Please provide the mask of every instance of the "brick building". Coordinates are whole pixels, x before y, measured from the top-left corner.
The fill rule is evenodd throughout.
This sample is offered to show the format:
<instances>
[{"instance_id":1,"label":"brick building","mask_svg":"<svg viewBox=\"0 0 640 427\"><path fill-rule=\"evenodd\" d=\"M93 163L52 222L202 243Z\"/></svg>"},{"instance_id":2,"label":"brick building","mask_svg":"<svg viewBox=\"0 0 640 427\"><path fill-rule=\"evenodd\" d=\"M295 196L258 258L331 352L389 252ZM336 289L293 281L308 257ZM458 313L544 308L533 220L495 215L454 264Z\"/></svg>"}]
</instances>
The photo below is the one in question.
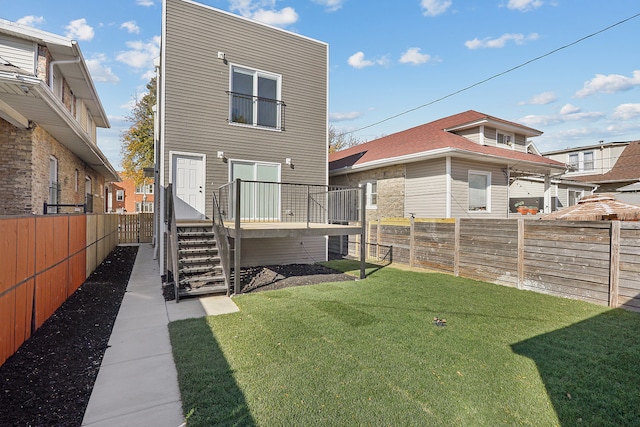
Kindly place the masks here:
<instances>
[{"instance_id":1,"label":"brick building","mask_svg":"<svg viewBox=\"0 0 640 427\"><path fill-rule=\"evenodd\" d=\"M98 147L96 140L96 127L109 128L107 116L102 106L77 42L49 33L12 22L0 19L0 156L3 160L3 166L0 170L0 215L44 214L46 204L48 213L83 211L101 213L105 211L108 191L105 184L118 180L118 174Z\"/></svg>"},{"instance_id":2,"label":"brick building","mask_svg":"<svg viewBox=\"0 0 640 427\"><path fill-rule=\"evenodd\" d=\"M108 207L110 212L122 213L126 212L131 213L135 212L148 213L153 213L154 195L154 189L153 180L148 179L142 184L136 185L134 181L130 179L126 179L119 182L114 182L110 184Z\"/></svg>"}]
</instances>

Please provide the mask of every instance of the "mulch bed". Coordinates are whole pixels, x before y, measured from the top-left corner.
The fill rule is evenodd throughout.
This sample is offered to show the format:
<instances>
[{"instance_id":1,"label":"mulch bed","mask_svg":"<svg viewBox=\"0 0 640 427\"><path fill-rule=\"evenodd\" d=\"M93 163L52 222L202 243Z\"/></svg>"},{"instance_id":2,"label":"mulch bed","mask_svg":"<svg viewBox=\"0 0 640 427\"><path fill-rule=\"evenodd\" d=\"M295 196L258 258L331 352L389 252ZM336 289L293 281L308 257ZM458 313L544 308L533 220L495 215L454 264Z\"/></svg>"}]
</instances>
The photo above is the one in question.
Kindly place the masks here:
<instances>
[{"instance_id":1,"label":"mulch bed","mask_svg":"<svg viewBox=\"0 0 640 427\"><path fill-rule=\"evenodd\" d=\"M138 248L118 246L83 284L0 368L0 426L77 426L81 424L116 317L119 310L134 263Z\"/></svg>"}]
</instances>

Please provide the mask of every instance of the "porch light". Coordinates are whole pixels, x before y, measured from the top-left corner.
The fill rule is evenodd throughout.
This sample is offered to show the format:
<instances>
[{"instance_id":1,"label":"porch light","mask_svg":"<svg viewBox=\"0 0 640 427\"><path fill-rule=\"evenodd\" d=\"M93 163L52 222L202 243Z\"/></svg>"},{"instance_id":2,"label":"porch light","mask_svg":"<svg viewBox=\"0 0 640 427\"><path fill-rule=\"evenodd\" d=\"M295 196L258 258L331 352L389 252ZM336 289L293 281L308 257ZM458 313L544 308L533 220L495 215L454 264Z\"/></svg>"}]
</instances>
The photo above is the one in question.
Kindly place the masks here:
<instances>
[{"instance_id":1,"label":"porch light","mask_svg":"<svg viewBox=\"0 0 640 427\"><path fill-rule=\"evenodd\" d=\"M225 163L229 162L228 161L227 157L225 157L225 155L223 151L217 151L217 158L222 160Z\"/></svg>"},{"instance_id":2,"label":"porch light","mask_svg":"<svg viewBox=\"0 0 640 427\"><path fill-rule=\"evenodd\" d=\"M294 169L294 165L291 158L286 158L285 161L286 165L289 165L291 169Z\"/></svg>"}]
</instances>

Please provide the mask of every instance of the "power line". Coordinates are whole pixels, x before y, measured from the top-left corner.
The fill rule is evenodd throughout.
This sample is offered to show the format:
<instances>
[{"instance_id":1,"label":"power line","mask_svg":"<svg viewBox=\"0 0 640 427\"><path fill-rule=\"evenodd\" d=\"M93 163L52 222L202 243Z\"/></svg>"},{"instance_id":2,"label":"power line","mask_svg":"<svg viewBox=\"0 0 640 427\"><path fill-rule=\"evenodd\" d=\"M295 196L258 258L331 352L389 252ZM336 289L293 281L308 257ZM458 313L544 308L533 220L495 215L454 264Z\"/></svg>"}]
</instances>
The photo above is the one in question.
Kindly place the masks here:
<instances>
[{"instance_id":1,"label":"power line","mask_svg":"<svg viewBox=\"0 0 640 427\"><path fill-rule=\"evenodd\" d=\"M620 25L640 16L640 12L634 15L622 20L581 38L575 41L555 49L544 54L524 62L511 68L496 74L458 90L436 99L426 103L391 116L360 128L340 134L340 136L346 135L361 131L383 123L425 107L429 106L466 91L504 75L565 49Z\"/></svg>"}]
</instances>

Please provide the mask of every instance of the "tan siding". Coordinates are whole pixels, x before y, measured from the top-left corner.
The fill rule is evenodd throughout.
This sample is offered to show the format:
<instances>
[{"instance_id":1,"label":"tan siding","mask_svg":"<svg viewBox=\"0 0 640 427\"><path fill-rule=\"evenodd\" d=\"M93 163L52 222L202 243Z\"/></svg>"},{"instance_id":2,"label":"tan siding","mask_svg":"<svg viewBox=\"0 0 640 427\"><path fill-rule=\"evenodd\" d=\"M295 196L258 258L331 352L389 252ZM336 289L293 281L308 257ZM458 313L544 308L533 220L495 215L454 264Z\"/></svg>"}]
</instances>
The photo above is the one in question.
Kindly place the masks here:
<instances>
[{"instance_id":1,"label":"tan siding","mask_svg":"<svg viewBox=\"0 0 640 427\"><path fill-rule=\"evenodd\" d=\"M282 163L282 182L325 184L327 163L327 45L202 6L177 0L169 0L167 4L165 76L166 82L165 152L171 150L207 154L206 174L207 193L228 181L228 166L216 158L216 151L224 151L227 158ZM285 132L228 125L229 100L226 92L229 88L229 76L231 64L282 75L282 99L287 105L285 112ZM225 65L217 56L218 51L224 52L229 63ZM211 198L207 197L206 213L211 215ZM295 170L285 164L285 158L292 158ZM168 178L169 157L165 155L165 171Z\"/></svg>"},{"instance_id":2,"label":"tan siding","mask_svg":"<svg viewBox=\"0 0 640 427\"><path fill-rule=\"evenodd\" d=\"M456 132L455 133L468 139L478 144L480 144L481 143L480 138L480 127L473 127L475 128L461 130Z\"/></svg>"},{"instance_id":3,"label":"tan siding","mask_svg":"<svg viewBox=\"0 0 640 427\"><path fill-rule=\"evenodd\" d=\"M35 74L35 46L33 42L16 39L5 35L0 35L0 57L1 57L12 64L30 73Z\"/></svg>"},{"instance_id":4,"label":"tan siding","mask_svg":"<svg viewBox=\"0 0 640 427\"><path fill-rule=\"evenodd\" d=\"M242 266L270 265L279 264L293 264L297 263L308 264L322 261L326 261L327 247L327 239L323 237L299 237L301 238L259 239L243 239L242 244L242 256L241 260Z\"/></svg>"},{"instance_id":5,"label":"tan siding","mask_svg":"<svg viewBox=\"0 0 640 427\"><path fill-rule=\"evenodd\" d=\"M499 165L492 165L453 158L452 163L452 217L459 218L508 218L507 181L503 168ZM491 212L469 212L468 207L469 203L468 198L468 175L470 170L481 172L491 172Z\"/></svg>"},{"instance_id":6,"label":"tan siding","mask_svg":"<svg viewBox=\"0 0 640 427\"><path fill-rule=\"evenodd\" d=\"M438 159L430 161L411 163L406 165L406 183L405 212L408 216L412 212L416 217L431 218L446 217L446 166L445 159Z\"/></svg>"},{"instance_id":7,"label":"tan siding","mask_svg":"<svg viewBox=\"0 0 640 427\"><path fill-rule=\"evenodd\" d=\"M515 143L514 147L515 151L524 152L526 152L526 137L523 135L519 134L515 134Z\"/></svg>"},{"instance_id":8,"label":"tan siding","mask_svg":"<svg viewBox=\"0 0 640 427\"><path fill-rule=\"evenodd\" d=\"M532 181L523 179L519 179L513 183L510 189L510 197L513 199L517 198L538 197L542 197L544 193L544 182L536 181Z\"/></svg>"}]
</instances>

